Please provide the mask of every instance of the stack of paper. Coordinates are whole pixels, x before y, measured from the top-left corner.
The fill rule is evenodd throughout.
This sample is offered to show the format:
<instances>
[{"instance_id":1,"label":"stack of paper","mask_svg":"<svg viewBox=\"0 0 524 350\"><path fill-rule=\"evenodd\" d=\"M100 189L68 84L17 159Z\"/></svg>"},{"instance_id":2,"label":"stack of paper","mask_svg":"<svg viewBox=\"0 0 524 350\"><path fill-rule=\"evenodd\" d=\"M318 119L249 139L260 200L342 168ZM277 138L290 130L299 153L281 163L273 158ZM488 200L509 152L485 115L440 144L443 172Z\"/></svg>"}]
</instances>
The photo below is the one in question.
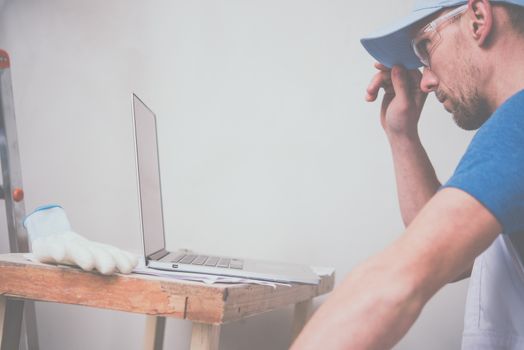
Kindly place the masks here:
<instances>
[{"instance_id":1,"label":"stack of paper","mask_svg":"<svg viewBox=\"0 0 524 350\"><path fill-rule=\"evenodd\" d=\"M242 284L246 283L264 285L275 287L278 285L285 286L290 286L290 284L275 282L243 278L199 273L179 272L152 269L145 266L137 266L133 271L133 273L150 275L172 278L178 280L199 281L208 284L220 283L237 284Z\"/></svg>"},{"instance_id":2,"label":"stack of paper","mask_svg":"<svg viewBox=\"0 0 524 350\"><path fill-rule=\"evenodd\" d=\"M208 284L220 283L237 284L243 284L245 283L271 286L275 288L277 286L291 286L291 284L271 281L266 281L262 280L228 276L199 273L179 272L161 270L148 268L144 263L144 259L141 258L137 267L133 271L133 273L151 275L163 277L167 277L179 280L199 281ZM330 275L334 272L333 268L312 267L313 271L320 276Z\"/></svg>"}]
</instances>

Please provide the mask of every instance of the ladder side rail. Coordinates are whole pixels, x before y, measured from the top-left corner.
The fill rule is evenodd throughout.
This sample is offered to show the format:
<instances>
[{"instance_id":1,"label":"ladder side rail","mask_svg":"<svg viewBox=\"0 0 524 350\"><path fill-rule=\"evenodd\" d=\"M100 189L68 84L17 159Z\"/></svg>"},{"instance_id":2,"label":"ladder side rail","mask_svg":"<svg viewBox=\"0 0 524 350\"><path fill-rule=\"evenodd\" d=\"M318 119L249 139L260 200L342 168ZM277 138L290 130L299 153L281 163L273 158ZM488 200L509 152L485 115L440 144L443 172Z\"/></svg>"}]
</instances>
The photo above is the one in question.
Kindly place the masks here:
<instances>
[{"instance_id":1,"label":"ladder side rail","mask_svg":"<svg viewBox=\"0 0 524 350\"><path fill-rule=\"evenodd\" d=\"M27 234L22 222L25 216L25 207L23 199L23 192L21 167L19 151L12 85L10 70L10 61L7 52L0 50L0 160L3 183L0 195L5 201L6 214L9 238L10 252L16 253L29 252L29 246ZM23 334L28 350L39 350L35 308L34 302L25 302L25 306L13 308L9 319L21 319L23 314L24 325ZM16 334L20 334L20 324L15 324L11 330Z\"/></svg>"},{"instance_id":2,"label":"ladder side rail","mask_svg":"<svg viewBox=\"0 0 524 350\"><path fill-rule=\"evenodd\" d=\"M17 134L16 122L14 110L14 101L11 81L9 57L5 51L0 50L0 157L2 170L3 186L3 192L5 203L9 236L10 252L28 252L29 248L27 236L22 221L25 216L25 209L23 198L15 198L14 190L22 190L22 177Z\"/></svg>"}]
</instances>

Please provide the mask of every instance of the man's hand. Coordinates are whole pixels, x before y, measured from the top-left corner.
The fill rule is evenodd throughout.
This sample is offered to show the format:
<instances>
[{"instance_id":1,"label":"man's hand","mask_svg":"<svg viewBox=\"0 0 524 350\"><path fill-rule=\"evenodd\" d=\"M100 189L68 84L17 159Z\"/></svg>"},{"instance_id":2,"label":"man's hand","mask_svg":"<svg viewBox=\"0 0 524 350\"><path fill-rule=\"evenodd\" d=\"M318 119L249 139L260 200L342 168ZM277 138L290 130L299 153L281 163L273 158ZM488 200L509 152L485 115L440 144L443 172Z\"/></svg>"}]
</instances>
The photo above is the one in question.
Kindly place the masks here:
<instances>
[{"instance_id":1,"label":"man's hand","mask_svg":"<svg viewBox=\"0 0 524 350\"><path fill-rule=\"evenodd\" d=\"M376 100L380 89L383 88L385 92L382 103L380 117L381 115L381 123L388 136L412 136L417 134L417 126L420 115L427 96L420 88L420 83L422 75L420 71L416 69L407 71L403 66L395 66L391 69L379 63L375 63L375 67L379 70L372 79L367 89L366 100L372 102Z\"/></svg>"},{"instance_id":2,"label":"man's hand","mask_svg":"<svg viewBox=\"0 0 524 350\"><path fill-rule=\"evenodd\" d=\"M427 94L420 89L421 73L417 70L406 71L402 66L395 66L390 69L379 63L374 63L379 72L373 78L367 89L366 100L370 102L375 101L381 88L385 90L380 113L382 126L385 131L391 146L395 169L399 202L403 220L406 226L410 224L413 219L421 209L437 191L440 185L432 165L419 139L417 127L420 116Z\"/></svg>"}]
</instances>

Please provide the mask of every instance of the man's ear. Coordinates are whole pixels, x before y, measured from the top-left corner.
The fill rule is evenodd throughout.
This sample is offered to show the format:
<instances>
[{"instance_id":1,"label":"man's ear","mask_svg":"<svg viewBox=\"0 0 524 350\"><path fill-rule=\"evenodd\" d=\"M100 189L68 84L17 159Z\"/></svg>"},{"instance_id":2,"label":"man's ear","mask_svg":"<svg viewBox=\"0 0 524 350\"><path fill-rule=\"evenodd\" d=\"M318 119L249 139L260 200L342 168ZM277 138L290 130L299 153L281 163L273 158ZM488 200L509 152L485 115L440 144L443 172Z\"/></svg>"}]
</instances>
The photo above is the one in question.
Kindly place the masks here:
<instances>
[{"instance_id":1,"label":"man's ear","mask_svg":"<svg viewBox=\"0 0 524 350\"><path fill-rule=\"evenodd\" d=\"M479 46L487 45L487 41L492 30L493 26L493 16L492 7L489 0L468 0L468 27L473 37L477 42Z\"/></svg>"}]
</instances>

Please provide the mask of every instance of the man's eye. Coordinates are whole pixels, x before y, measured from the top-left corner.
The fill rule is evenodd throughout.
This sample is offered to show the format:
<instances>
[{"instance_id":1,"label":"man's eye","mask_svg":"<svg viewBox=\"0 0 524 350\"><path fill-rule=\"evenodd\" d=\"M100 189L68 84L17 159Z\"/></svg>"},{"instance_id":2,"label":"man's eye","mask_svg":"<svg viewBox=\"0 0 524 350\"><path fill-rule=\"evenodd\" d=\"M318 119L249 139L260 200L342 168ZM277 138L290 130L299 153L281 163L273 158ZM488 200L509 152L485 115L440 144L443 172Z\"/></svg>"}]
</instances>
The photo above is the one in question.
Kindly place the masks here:
<instances>
[{"instance_id":1,"label":"man's eye","mask_svg":"<svg viewBox=\"0 0 524 350\"><path fill-rule=\"evenodd\" d=\"M430 50L430 40L428 39L421 39L417 44L417 48L420 53L427 55Z\"/></svg>"}]
</instances>

